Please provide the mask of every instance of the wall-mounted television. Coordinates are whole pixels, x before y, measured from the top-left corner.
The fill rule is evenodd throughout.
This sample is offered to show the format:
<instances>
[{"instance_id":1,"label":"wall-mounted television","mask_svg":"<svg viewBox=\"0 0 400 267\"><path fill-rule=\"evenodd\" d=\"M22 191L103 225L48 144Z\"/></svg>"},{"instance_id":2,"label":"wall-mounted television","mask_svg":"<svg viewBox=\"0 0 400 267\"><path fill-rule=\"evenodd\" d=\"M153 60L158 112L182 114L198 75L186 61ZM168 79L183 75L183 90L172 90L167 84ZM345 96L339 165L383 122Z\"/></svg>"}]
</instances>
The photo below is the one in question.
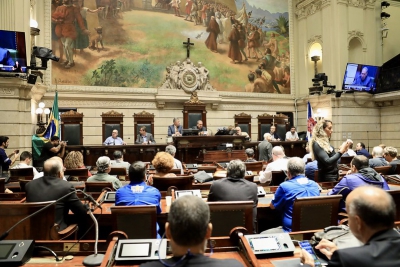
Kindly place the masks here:
<instances>
[{"instance_id":1,"label":"wall-mounted television","mask_svg":"<svg viewBox=\"0 0 400 267\"><path fill-rule=\"evenodd\" d=\"M23 32L0 30L0 72L17 73L26 73L27 59L26 54L25 33Z\"/></svg>"},{"instance_id":2,"label":"wall-mounted television","mask_svg":"<svg viewBox=\"0 0 400 267\"><path fill-rule=\"evenodd\" d=\"M379 77L380 67L376 66L361 64L352 63L348 63L346 67L345 75L344 76L342 89L349 91L360 91L372 93L376 93L377 82Z\"/></svg>"}]
</instances>

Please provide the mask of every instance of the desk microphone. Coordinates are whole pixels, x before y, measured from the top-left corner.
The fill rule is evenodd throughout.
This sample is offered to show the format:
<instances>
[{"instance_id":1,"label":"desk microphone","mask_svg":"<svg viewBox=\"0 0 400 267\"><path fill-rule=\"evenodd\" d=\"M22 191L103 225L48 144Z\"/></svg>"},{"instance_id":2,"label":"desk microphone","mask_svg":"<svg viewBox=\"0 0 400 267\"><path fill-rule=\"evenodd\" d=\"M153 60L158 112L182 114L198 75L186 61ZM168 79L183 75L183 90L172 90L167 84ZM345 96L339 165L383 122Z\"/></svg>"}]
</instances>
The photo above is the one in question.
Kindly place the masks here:
<instances>
[{"instance_id":1,"label":"desk microphone","mask_svg":"<svg viewBox=\"0 0 400 267\"><path fill-rule=\"evenodd\" d=\"M75 190L78 191L82 192L86 199L87 199L93 203L98 207L101 209L103 208L101 206L93 197L82 190L78 189L79 190Z\"/></svg>"}]
</instances>

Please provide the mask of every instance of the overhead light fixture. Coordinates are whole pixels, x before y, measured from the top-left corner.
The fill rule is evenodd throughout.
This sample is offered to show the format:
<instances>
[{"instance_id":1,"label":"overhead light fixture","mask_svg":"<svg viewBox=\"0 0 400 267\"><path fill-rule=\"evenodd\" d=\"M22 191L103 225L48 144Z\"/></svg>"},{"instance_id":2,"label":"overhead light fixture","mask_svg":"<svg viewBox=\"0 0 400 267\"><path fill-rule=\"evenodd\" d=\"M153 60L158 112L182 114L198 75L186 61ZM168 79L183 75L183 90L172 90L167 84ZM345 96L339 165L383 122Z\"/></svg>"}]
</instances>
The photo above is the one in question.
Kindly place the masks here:
<instances>
[{"instance_id":1,"label":"overhead light fixture","mask_svg":"<svg viewBox=\"0 0 400 267\"><path fill-rule=\"evenodd\" d=\"M386 19L390 17L390 14L389 14L385 12L381 12L381 18L382 20Z\"/></svg>"},{"instance_id":2,"label":"overhead light fixture","mask_svg":"<svg viewBox=\"0 0 400 267\"><path fill-rule=\"evenodd\" d=\"M382 9L386 8L390 6L390 5L391 4L386 1L382 1L381 3L381 7Z\"/></svg>"}]
</instances>

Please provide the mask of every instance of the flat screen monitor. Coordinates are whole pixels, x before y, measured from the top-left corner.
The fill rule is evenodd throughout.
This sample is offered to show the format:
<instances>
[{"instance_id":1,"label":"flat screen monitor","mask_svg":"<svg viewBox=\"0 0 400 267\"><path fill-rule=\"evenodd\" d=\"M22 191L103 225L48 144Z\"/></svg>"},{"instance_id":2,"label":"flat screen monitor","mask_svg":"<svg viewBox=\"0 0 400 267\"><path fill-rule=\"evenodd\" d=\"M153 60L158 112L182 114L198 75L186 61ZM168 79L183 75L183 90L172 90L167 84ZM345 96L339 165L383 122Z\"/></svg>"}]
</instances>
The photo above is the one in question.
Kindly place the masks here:
<instances>
[{"instance_id":1,"label":"flat screen monitor","mask_svg":"<svg viewBox=\"0 0 400 267\"><path fill-rule=\"evenodd\" d=\"M360 91L372 93L376 93L377 82L379 77L380 67L376 66L361 64L352 63L348 63L346 67L345 75L344 76L342 89L348 91Z\"/></svg>"},{"instance_id":2,"label":"flat screen monitor","mask_svg":"<svg viewBox=\"0 0 400 267\"><path fill-rule=\"evenodd\" d=\"M198 135L199 131L198 129L183 129L182 131L182 135L185 136L187 136Z\"/></svg>"},{"instance_id":3,"label":"flat screen monitor","mask_svg":"<svg viewBox=\"0 0 400 267\"><path fill-rule=\"evenodd\" d=\"M26 54L25 33L23 32L10 31L0 30L0 72L13 73L26 73L27 59Z\"/></svg>"}]
</instances>

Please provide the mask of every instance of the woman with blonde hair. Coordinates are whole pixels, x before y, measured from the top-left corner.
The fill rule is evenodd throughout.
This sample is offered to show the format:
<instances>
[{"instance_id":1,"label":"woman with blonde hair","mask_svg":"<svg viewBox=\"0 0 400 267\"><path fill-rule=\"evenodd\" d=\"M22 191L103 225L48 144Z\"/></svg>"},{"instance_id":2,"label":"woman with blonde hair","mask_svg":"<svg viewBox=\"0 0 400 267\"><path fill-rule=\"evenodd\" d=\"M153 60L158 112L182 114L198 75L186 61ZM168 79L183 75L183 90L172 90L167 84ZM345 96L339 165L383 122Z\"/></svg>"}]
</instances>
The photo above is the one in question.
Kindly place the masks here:
<instances>
[{"instance_id":1,"label":"woman with blonde hair","mask_svg":"<svg viewBox=\"0 0 400 267\"><path fill-rule=\"evenodd\" d=\"M84 169L86 168L83 161L83 156L81 152L77 151L72 151L68 153L64 160L64 167L67 169ZM92 176L88 169L88 176L90 177Z\"/></svg>"},{"instance_id":2,"label":"woman with blonde hair","mask_svg":"<svg viewBox=\"0 0 400 267\"><path fill-rule=\"evenodd\" d=\"M309 143L309 148L312 160L317 160L318 166L318 178L320 182L324 182L337 181L339 176L338 166L337 162L343 154L347 151L349 146L353 142L350 140L348 140L341 145L337 154L334 149L330 144L330 140L331 136L333 130L332 121L328 120L321 120L315 125L313 129L311 141Z\"/></svg>"},{"instance_id":3,"label":"woman with blonde hair","mask_svg":"<svg viewBox=\"0 0 400 267\"><path fill-rule=\"evenodd\" d=\"M152 162L153 165L156 171L156 176L163 177L174 177L177 176L173 173L168 173L173 169L175 162L173 156L166 152L158 152L154 158Z\"/></svg>"}]
</instances>

